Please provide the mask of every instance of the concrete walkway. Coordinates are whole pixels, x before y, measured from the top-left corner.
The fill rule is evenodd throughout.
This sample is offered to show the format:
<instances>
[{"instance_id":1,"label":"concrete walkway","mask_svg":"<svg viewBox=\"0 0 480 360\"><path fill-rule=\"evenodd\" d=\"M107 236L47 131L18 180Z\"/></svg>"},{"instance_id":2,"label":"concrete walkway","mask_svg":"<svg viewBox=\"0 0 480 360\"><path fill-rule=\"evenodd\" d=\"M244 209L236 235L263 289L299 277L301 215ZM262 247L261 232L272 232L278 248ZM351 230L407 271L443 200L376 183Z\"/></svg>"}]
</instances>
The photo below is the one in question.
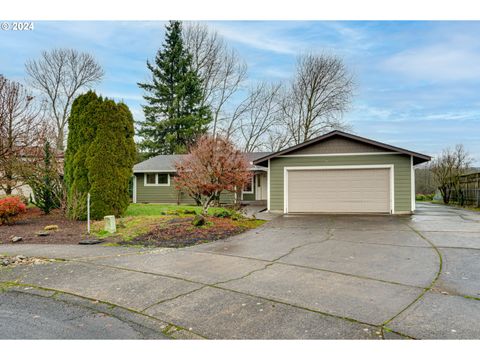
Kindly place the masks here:
<instances>
[{"instance_id":1,"label":"concrete walkway","mask_svg":"<svg viewBox=\"0 0 480 360\"><path fill-rule=\"evenodd\" d=\"M417 214L413 216L289 216L278 217L262 227L229 239L178 250L166 249L148 250L98 246L0 245L0 253L31 255L65 259L66 261L0 270L0 281L22 283L102 301L158 319L173 326L186 337L242 339L265 339L269 338L306 339L480 338L480 214L437 205L419 204Z\"/></svg>"}]
</instances>

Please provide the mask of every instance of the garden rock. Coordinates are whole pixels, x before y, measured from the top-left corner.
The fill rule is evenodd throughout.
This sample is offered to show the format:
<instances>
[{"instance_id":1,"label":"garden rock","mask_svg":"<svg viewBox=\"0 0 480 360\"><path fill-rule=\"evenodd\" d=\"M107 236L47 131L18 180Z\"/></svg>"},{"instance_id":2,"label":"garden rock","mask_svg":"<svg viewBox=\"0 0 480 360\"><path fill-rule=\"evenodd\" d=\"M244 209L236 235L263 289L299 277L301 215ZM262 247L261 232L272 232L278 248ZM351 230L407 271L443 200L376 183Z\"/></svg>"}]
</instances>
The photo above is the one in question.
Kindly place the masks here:
<instances>
[{"instance_id":1,"label":"garden rock","mask_svg":"<svg viewBox=\"0 0 480 360\"><path fill-rule=\"evenodd\" d=\"M197 227L202 226L204 225L206 221L205 222L205 217L201 215L196 215L193 220L191 224Z\"/></svg>"},{"instance_id":2,"label":"garden rock","mask_svg":"<svg viewBox=\"0 0 480 360\"><path fill-rule=\"evenodd\" d=\"M104 226L104 230L110 233L115 233L116 231L116 225L115 216L113 215L107 215L109 216L105 216L104 219L105 224Z\"/></svg>"},{"instance_id":3,"label":"garden rock","mask_svg":"<svg viewBox=\"0 0 480 360\"><path fill-rule=\"evenodd\" d=\"M11 262L7 259L3 259L2 262L2 266L8 266L10 263Z\"/></svg>"},{"instance_id":4,"label":"garden rock","mask_svg":"<svg viewBox=\"0 0 480 360\"><path fill-rule=\"evenodd\" d=\"M12 243L15 243L23 240L23 238L19 236L13 236L11 239Z\"/></svg>"},{"instance_id":5,"label":"garden rock","mask_svg":"<svg viewBox=\"0 0 480 360\"><path fill-rule=\"evenodd\" d=\"M40 231L36 233L36 235L42 237L49 236L50 234L49 232L45 231Z\"/></svg>"},{"instance_id":6,"label":"garden rock","mask_svg":"<svg viewBox=\"0 0 480 360\"><path fill-rule=\"evenodd\" d=\"M59 229L58 225L48 225L44 227L44 230L48 231L53 230L57 230Z\"/></svg>"},{"instance_id":7,"label":"garden rock","mask_svg":"<svg viewBox=\"0 0 480 360\"><path fill-rule=\"evenodd\" d=\"M97 244L102 243L102 241L97 239L84 239L79 242L80 245L93 245Z\"/></svg>"}]
</instances>

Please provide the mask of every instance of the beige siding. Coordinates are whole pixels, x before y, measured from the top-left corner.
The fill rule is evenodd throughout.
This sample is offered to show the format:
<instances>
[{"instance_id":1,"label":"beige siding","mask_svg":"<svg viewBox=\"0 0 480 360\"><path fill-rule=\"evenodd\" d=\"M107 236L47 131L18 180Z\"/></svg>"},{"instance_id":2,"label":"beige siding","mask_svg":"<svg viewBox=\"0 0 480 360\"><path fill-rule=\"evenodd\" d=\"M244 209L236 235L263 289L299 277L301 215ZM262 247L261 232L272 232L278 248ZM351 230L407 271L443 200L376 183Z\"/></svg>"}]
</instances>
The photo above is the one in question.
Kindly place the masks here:
<instances>
[{"instance_id":1,"label":"beige siding","mask_svg":"<svg viewBox=\"0 0 480 360\"><path fill-rule=\"evenodd\" d=\"M395 212L407 212L411 211L411 202L410 157L406 155L397 154L385 155L369 155L347 156L321 156L317 157L313 156L303 157L281 158L273 158L270 162L270 209L274 211L283 211L284 207L284 166L330 166L353 165L377 165L382 164L386 165L390 164L394 165L394 194Z\"/></svg>"},{"instance_id":2,"label":"beige siding","mask_svg":"<svg viewBox=\"0 0 480 360\"><path fill-rule=\"evenodd\" d=\"M288 213L306 213L310 212L317 213L390 213L390 169L378 168L380 169L347 169L335 170L331 169L317 170L296 170L287 172L288 186Z\"/></svg>"},{"instance_id":3,"label":"beige siding","mask_svg":"<svg viewBox=\"0 0 480 360\"><path fill-rule=\"evenodd\" d=\"M383 148L353 140L345 138L339 137L334 137L317 143L310 146L305 147L293 152L289 152L288 155L300 155L323 154L357 153L378 152L390 152Z\"/></svg>"}]
</instances>

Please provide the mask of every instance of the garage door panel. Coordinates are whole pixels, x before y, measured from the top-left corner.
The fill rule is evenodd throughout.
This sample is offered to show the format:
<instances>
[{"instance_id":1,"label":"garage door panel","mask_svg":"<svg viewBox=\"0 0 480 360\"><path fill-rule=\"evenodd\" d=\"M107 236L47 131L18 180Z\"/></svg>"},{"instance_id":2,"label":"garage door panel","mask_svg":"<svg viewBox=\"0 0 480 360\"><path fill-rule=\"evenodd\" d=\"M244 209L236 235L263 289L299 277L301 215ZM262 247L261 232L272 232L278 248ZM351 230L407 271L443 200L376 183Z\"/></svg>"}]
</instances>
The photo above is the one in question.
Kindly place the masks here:
<instances>
[{"instance_id":1,"label":"garage door panel","mask_svg":"<svg viewBox=\"0 0 480 360\"><path fill-rule=\"evenodd\" d=\"M339 213L376 212L381 213L390 212L390 169L342 169L308 170L288 170L288 212L320 212Z\"/></svg>"}]
</instances>

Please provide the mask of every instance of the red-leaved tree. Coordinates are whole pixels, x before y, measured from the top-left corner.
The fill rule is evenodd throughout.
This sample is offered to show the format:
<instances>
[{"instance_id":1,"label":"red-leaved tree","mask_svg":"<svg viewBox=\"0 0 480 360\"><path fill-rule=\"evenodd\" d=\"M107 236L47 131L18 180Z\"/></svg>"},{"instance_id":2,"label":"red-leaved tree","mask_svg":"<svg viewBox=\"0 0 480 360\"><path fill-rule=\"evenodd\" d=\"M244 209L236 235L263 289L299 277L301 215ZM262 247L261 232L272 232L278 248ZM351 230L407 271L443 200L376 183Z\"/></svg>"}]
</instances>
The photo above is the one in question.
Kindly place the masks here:
<instances>
[{"instance_id":1,"label":"red-leaved tree","mask_svg":"<svg viewBox=\"0 0 480 360\"><path fill-rule=\"evenodd\" d=\"M190 150L189 154L180 161L175 164L177 173L175 180L175 186L177 190L187 194L201 204L202 208L202 214L207 215L208 209L214 199L218 198L223 191L236 191L241 188L251 180L251 173L249 170L249 163L244 154L237 149L231 142L223 138L203 135Z\"/></svg>"}]
</instances>

